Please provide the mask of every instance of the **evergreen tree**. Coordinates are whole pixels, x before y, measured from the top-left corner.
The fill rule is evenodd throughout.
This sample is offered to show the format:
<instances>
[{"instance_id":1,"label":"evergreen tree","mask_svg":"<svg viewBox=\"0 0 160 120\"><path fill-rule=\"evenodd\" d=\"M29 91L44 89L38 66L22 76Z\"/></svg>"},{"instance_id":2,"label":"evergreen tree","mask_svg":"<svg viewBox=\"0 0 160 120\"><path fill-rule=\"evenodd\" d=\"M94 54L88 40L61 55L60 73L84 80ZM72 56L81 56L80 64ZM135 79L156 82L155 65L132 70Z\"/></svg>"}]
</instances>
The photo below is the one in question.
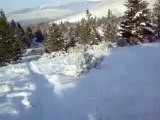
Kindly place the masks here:
<instances>
[{"instance_id":1,"label":"evergreen tree","mask_svg":"<svg viewBox=\"0 0 160 120\"><path fill-rule=\"evenodd\" d=\"M69 34L70 23L66 22L64 23L62 22L58 25L60 30L59 31L61 34L63 36L65 45L68 44L68 43L70 40L68 33Z\"/></svg>"},{"instance_id":2,"label":"evergreen tree","mask_svg":"<svg viewBox=\"0 0 160 120\"><path fill-rule=\"evenodd\" d=\"M115 42L115 41L117 37L117 26L116 17L112 14L111 10L108 10L108 14L107 17L105 21L104 28L103 26L104 37L105 41Z\"/></svg>"},{"instance_id":3,"label":"evergreen tree","mask_svg":"<svg viewBox=\"0 0 160 120\"><path fill-rule=\"evenodd\" d=\"M17 21L17 26L19 38L21 41L22 46L21 46L23 50L25 47L25 43L26 39L25 32L20 23L18 22Z\"/></svg>"},{"instance_id":4,"label":"evergreen tree","mask_svg":"<svg viewBox=\"0 0 160 120\"><path fill-rule=\"evenodd\" d=\"M106 19L108 18L105 17L101 17L103 18L97 18L97 25L98 27L102 27L104 24L105 22L106 24Z\"/></svg>"},{"instance_id":5,"label":"evergreen tree","mask_svg":"<svg viewBox=\"0 0 160 120\"><path fill-rule=\"evenodd\" d=\"M9 28L12 33L10 34L13 34L14 37L12 38L15 39L15 43L12 45L16 48L14 48L16 52L17 55L21 56L23 47L22 46L22 42L21 31L24 32L22 26L21 28L20 23L16 23L14 20L11 20L10 24L9 22Z\"/></svg>"},{"instance_id":6,"label":"evergreen tree","mask_svg":"<svg viewBox=\"0 0 160 120\"><path fill-rule=\"evenodd\" d=\"M10 28L13 30L11 31L15 31L17 29L17 25L15 21L13 20L11 20L10 24Z\"/></svg>"},{"instance_id":7,"label":"evergreen tree","mask_svg":"<svg viewBox=\"0 0 160 120\"><path fill-rule=\"evenodd\" d=\"M76 45L77 39L78 41L75 27L70 26L69 28L68 35L69 39L68 37L69 41L66 43L65 48L66 53L68 49L68 48L73 47L77 46Z\"/></svg>"},{"instance_id":8,"label":"evergreen tree","mask_svg":"<svg viewBox=\"0 0 160 120\"><path fill-rule=\"evenodd\" d=\"M126 39L126 41L130 44L137 44L139 42L144 42L145 38L152 34L152 27L150 23L150 10L146 7L148 6L148 2L147 1L137 0L128 0L125 5L127 7L127 11L125 12L124 19L121 23L120 26L121 27L120 32L122 38Z\"/></svg>"},{"instance_id":9,"label":"evergreen tree","mask_svg":"<svg viewBox=\"0 0 160 120\"><path fill-rule=\"evenodd\" d=\"M89 11L88 9L86 12L86 18L88 19L82 19L80 25L79 31L80 39L80 43L85 44L93 45L97 44L101 41L101 37L96 28L96 19L93 19L92 15Z\"/></svg>"},{"instance_id":10,"label":"evergreen tree","mask_svg":"<svg viewBox=\"0 0 160 120\"><path fill-rule=\"evenodd\" d=\"M1 64L5 65L7 63L11 63L11 62L19 60L21 57L21 42L19 38L17 28L16 30L16 25L12 20L12 22L10 25L7 21L7 18L6 18L4 13L1 9L0 11L0 47L1 45L0 50L0 64L3 65Z\"/></svg>"},{"instance_id":11,"label":"evergreen tree","mask_svg":"<svg viewBox=\"0 0 160 120\"><path fill-rule=\"evenodd\" d=\"M8 26L7 20L3 11L4 10L0 10L0 38L2 41L2 37L6 34Z\"/></svg>"},{"instance_id":12,"label":"evergreen tree","mask_svg":"<svg viewBox=\"0 0 160 120\"><path fill-rule=\"evenodd\" d=\"M30 48L32 43L33 35L31 27L28 26L26 29L25 41L23 42L28 46L26 47Z\"/></svg>"},{"instance_id":13,"label":"evergreen tree","mask_svg":"<svg viewBox=\"0 0 160 120\"><path fill-rule=\"evenodd\" d=\"M82 19L79 27L79 31L80 41L79 40L80 44L90 44L90 42L92 39L94 39L89 37L91 36L90 31L91 31L85 19ZM90 39L91 39L91 40L90 40Z\"/></svg>"},{"instance_id":14,"label":"evergreen tree","mask_svg":"<svg viewBox=\"0 0 160 120\"><path fill-rule=\"evenodd\" d=\"M155 4L154 3L153 14L155 23L157 24L156 33L158 36L159 38L160 36L160 0L157 0Z\"/></svg>"},{"instance_id":15,"label":"evergreen tree","mask_svg":"<svg viewBox=\"0 0 160 120\"><path fill-rule=\"evenodd\" d=\"M68 31L67 25L62 22L59 24L60 30L62 33L63 34L67 33Z\"/></svg>"},{"instance_id":16,"label":"evergreen tree","mask_svg":"<svg viewBox=\"0 0 160 120\"><path fill-rule=\"evenodd\" d=\"M150 11L147 7L148 6L148 2L146 1L140 1L139 6L140 7L136 8L140 10L138 11L133 19L133 20L135 27L133 30L137 32L133 32L134 36L136 36L140 41L141 42L143 43L151 41L150 40L150 36L151 36L153 31L152 28L150 14L151 16Z\"/></svg>"},{"instance_id":17,"label":"evergreen tree","mask_svg":"<svg viewBox=\"0 0 160 120\"><path fill-rule=\"evenodd\" d=\"M77 36L78 38L75 27L72 27L72 25L69 29L69 33L68 33L70 41L71 44L75 44L76 40L77 42Z\"/></svg>"},{"instance_id":18,"label":"evergreen tree","mask_svg":"<svg viewBox=\"0 0 160 120\"><path fill-rule=\"evenodd\" d=\"M52 26L49 27L49 30L48 37L44 42L45 47L45 51L48 53L59 51L64 50L64 39L60 30L60 28L57 24L53 23Z\"/></svg>"}]
</instances>

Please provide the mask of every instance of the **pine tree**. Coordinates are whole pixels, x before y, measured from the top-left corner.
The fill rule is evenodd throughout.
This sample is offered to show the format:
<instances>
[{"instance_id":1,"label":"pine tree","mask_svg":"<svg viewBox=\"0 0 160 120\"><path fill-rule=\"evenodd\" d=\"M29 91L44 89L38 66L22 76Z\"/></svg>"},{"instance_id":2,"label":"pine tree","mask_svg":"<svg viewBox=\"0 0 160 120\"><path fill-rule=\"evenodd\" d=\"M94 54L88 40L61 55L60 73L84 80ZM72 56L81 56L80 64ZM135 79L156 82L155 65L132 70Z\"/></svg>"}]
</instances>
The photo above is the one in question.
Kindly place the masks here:
<instances>
[{"instance_id":1,"label":"pine tree","mask_svg":"<svg viewBox=\"0 0 160 120\"><path fill-rule=\"evenodd\" d=\"M49 27L49 30L48 37L44 42L45 47L45 51L48 53L60 51L64 50L64 39L60 30L60 28L57 24L53 23L52 26Z\"/></svg>"},{"instance_id":2,"label":"pine tree","mask_svg":"<svg viewBox=\"0 0 160 120\"><path fill-rule=\"evenodd\" d=\"M60 30L59 31L63 37L65 45L68 44L68 43L70 40L68 33L69 34L70 23L66 22L64 23L62 22L58 25Z\"/></svg>"},{"instance_id":3,"label":"pine tree","mask_svg":"<svg viewBox=\"0 0 160 120\"><path fill-rule=\"evenodd\" d=\"M105 22L103 29L104 35L104 37L105 41L114 42L115 42L115 41L117 37L117 27L116 16L113 15L111 10L108 10L108 14L106 19Z\"/></svg>"},{"instance_id":4,"label":"pine tree","mask_svg":"<svg viewBox=\"0 0 160 120\"><path fill-rule=\"evenodd\" d=\"M157 0L155 4L154 5L153 11L153 15L155 19L156 20L154 20L157 25L156 32L156 33L158 36L159 38L160 36L160 0Z\"/></svg>"},{"instance_id":5,"label":"pine tree","mask_svg":"<svg viewBox=\"0 0 160 120\"><path fill-rule=\"evenodd\" d=\"M60 30L62 33L63 34L67 33L68 31L67 25L62 22L59 24Z\"/></svg>"},{"instance_id":6,"label":"pine tree","mask_svg":"<svg viewBox=\"0 0 160 120\"><path fill-rule=\"evenodd\" d=\"M143 43L146 38L152 34L152 27L150 23L150 10L146 7L148 6L148 2L147 1L137 0L128 0L125 5L127 7L127 11L125 12L124 19L121 23L120 25L121 29L120 28L120 33L122 37L122 38L126 39L126 41L130 44L137 44L139 41Z\"/></svg>"},{"instance_id":7,"label":"pine tree","mask_svg":"<svg viewBox=\"0 0 160 120\"><path fill-rule=\"evenodd\" d=\"M27 45L25 43L26 39L25 32L20 23L18 21L17 23L18 34L20 41L21 39L21 45L22 49L25 49L25 45Z\"/></svg>"},{"instance_id":8,"label":"pine tree","mask_svg":"<svg viewBox=\"0 0 160 120\"><path fill-rule=\"evenodd\" d=\"M32 30L30 26L29 25L26 29L26 37L24 42L29 49L31 46L32 41L33 37L33 35Z\"/></svg>"},{"instance_id":9,"label":"pine tree","mask_svg":"<svg viewBox=\"0 0 160 120\"><path fill-rule=\"evenodd\" d=\"M69 41L66 43L65 48L66 53L67 51L70 47L75 47L76 45L77 40L78 40L75 27L70 26L68 32L68 37Z\"/></svg>"},{"instance_id":10,"label":"pine tree","mask_svg":"<svg viewBox=\"0 0 160 120\"><path fill-rule=\"evenodd\" d=\"M3 65L1 64L6 65L4 64L9 63L19 60L21 57L21 42L19 38L17 28L16 30L16 25L14 24L9 24L7 21L7 17L6 19L4 12L1 10L0 11L0 47L1 45L0 50L0 64ZM15 26L13 27L12 25L13 25Z\"/></svg>"},{"instance_id":11,"label":"pine tree","mask_svg":"<svg viewBox=\"0 0 160 120\"><path fill-rule=\"evenodd\" d=\"M132 30L134 26L132 20L135 14L136 14L129 4L131 4L131 2L133 1L129 0L124 4L127 8L127 11L125 11L125 15L123 16L123 20L121 21L120 26L119 33L120 31L120 36L124 39L129 43L130 43L130 40L129 40L133 35L132 34Z\"/></svg>"},{"instance_id":12,"label":"pine tree","mask_svg":"<svg viewBox=\"0 0 160 120\"><path fill-rule=\"evenodd\" d=\"M11 32L12 36L13 34L13 40L14 38L15 42L13 42L14 50L18 56L16 56L17 58L15 59L21 59L17 57L21 57L23 47L22 46L22 42L21 33L22 27L20 30L19 25L21 24L17 24L13 19L9 24L9 28Z\"/></svg>"},{"instance_id":13,"label":"pine tree","mask_svg":"<svg viewBox=\"0 0 160 120\"><path fill-rule=\"evenodd\" d=\"M92 15L89 11L88 9L86 12L86 18L88 19L83 19L81 20L79 32L80 36L80 43L85 44L91 45L95 45L99 43L101 41L101 37L97 30L96 23L96 19L93 19Z\"/></svg>"},{"instance_id":14,"label":"pine tree","mask_svg":"<svg viewBox=\"0 0 160 120\"><path fill-rule=\"evenodd\" d=\"M136 36L140 41L140 42L145 43L145 42L149 42L150 40L150 36L151 36L153 31L152 28L150 14L150 10L146 7L148 6L148 2L146 1L140 1L139 6L137 9L139 8L139 11L138 11L133 19L133 21L135 26L134 30L137 31L133 33L135 37Z\"/></svg>"},{"instance_id":15,"label":"pine tree","mask_svg":"<svg viewBox=\"0 0 160 120\"><path fill-rule=\"evenodd\" d=\"M91 38L90 30L91 32L89 25L88 25L86 20L84 19L82 19L80 23L79 30L80 42L79 40L80 44L90 44L90 41L94 38Z\"/></svg>"}]
</instances>

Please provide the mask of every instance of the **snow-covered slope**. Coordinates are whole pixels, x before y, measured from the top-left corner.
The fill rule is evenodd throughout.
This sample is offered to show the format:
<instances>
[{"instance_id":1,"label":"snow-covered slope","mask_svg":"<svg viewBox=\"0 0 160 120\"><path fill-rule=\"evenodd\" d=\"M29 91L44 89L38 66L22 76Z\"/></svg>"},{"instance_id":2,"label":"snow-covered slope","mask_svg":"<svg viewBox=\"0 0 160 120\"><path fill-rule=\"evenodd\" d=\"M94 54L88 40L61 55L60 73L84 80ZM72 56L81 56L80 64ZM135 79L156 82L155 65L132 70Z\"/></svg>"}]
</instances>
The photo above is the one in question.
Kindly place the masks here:
<instances>
[{"instance_id":1,"label":"snow-covered slope","mask_svg":"<svg viewBox=\"0 0 160 120\"><path fill-rule=\"evenodd\" d=\"M124 3L128 0L103 0L102 3L97 5L98 6L93 9L90 9L91 12L93 16L99 17L106 16L108 11L108 9L112 10L112 11L115 15L119 16L123 15L123 14L126 9L124 5ZM60 23L61 21L65 22L68 21L73 22L81 20L83 18L85 18L85 13L81 13L79 14L67 17L63 19L61 19L55 22ZM153 4L154 4L155 0L149 0L147 1L151 4L149 4L149 8L152 8Z\"/></svg>"},{"instance_id":2,"label":"snow-covered slope","mask_svg":"<svg viewBox=\"0 0 160 120\"><path fill-rule=\"evenodd\" d=\"M10 18L8 19L13 19L17 21L28 20L37 19L48 18L53 19L67 15L72 13L73 11L65 9L44 9L46 10L41 9L43 10L38 10L30 12L23 14L12 14L8 16Z\"/></svg>"},{"instance_id":3,"label":"snow-covered slope","mask_svg":"<svg viewBox=\"0 0 160 120\"><path fill-rule=\"evenodd\" d=\"M12 65L0 68L0 120L133 120L159 120L160 110L160 98L159 94L160 88L160 54L159 56L160 46L159 42L154 44L142 45L132 47L116 48L105 51L105 57L99 68L91 70L89 73L79 78L71 77L65 75L57 71L58 66L49 66L54 63L51 61L62 61L62 59L67 60L65 57L59 57L46 60L47 59L42 59L36 62L25 63L16 65ZM96 54L95 52L91 51L89 53ZM97 53L102 53L98 51Z\"/></svg>"}]
</instances>

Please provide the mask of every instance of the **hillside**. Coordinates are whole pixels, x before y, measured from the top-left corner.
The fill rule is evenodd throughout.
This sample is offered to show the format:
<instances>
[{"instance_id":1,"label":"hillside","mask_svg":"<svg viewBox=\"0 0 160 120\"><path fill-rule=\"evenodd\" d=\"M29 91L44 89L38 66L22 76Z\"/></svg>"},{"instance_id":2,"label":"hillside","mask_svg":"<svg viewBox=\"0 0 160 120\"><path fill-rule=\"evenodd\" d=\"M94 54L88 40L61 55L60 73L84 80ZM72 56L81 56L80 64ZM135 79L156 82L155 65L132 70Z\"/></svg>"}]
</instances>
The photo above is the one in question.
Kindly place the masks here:
<instances>
[{"instance_id":1,"label":"hillside","mask_svg":"<svg viewBox=\"0 0 160 120\"><path fill-rule=\"evenodd\" d=\"M37 61L33 61L16 65L9 65L9 66L0 68L0 120L72 120L130 120L134 119L143 120L159 120L160 110L160 98L159 94L160 88L160 55L159 57L160 45L158 42L153 44L141 45L137 46L120 48L106 49L98 50L94 51L90 50L89 53L95 56L104 55L103 61L98 68L90 70L88 73L80 77L76 77L72 70L76 71L75 64L78 62L70 61L69 57L74 58L74 55L78 55L77 51L67 54L61 54L54 58L42 58Z\"/></svg>"},{"instance_id":2,"label":"hillside","mask_svg":"<svg viewBox=\"0 0 160 120\"><path fill-rule=\"evenodd\" d=\"M13 19L22 23L36 23L36 20L38 24L40 22L38 21L47 22L56 19L60 19L77 14L84 12L88 9L90 9L96 7L99 3L100 5L101 1L84 1L80 2L73 2L66 4L58 5L56 6L51 4L43 5L38 7L32 8L26 8L19 10L8 13L7 16L9 19Z\"/></svg>"},{"instance_id":3,"label":"hillside","mask_svg":"<svg viewBox=\"0 0 160 120\"><path fill-rule=\"evenodd\" d=\"M127 0L104 0L100 3L102 4L98 4L95 8L92 9L91 7L90 12L91 12L93 16L100 17L106 16L109 8L111 10L114 12L112 13L118 16L122 16L124 12L126 9L124 5L126 1ZM72 16L66 17L55 22L60 23L61 21L64 22L68 21L73 22L78 21L85 17L85 12L78 14ZM149 4L150 2L149 8L152 8L155 1L156 0L148 0Z\"/></svg>"}]
</instances>

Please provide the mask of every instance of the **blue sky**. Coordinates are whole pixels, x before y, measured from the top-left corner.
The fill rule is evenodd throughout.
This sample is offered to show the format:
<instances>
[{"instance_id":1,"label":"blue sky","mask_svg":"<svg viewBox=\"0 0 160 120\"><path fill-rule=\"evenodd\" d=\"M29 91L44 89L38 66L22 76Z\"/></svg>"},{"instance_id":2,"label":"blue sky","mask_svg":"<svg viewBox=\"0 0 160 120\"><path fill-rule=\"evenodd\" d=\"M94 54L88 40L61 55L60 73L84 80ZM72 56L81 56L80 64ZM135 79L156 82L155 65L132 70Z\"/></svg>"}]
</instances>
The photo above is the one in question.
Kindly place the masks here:
<instances>
[{"instance_id":1,"label":"blue sky","mask_svg":"<svg viewBox=\"0 0 160 120\"><path fill-rule=\"evenodd\" d=\"M0 0L0 9L4 9L3 10L8 13L9 12L10 12L24 8L31 8L40 6L46 4L52 4L54 5L55 3L55 6L61 4L69 3L71 2L82 1L86 1L84 0Z\"/></svg>"}]
</instances>

